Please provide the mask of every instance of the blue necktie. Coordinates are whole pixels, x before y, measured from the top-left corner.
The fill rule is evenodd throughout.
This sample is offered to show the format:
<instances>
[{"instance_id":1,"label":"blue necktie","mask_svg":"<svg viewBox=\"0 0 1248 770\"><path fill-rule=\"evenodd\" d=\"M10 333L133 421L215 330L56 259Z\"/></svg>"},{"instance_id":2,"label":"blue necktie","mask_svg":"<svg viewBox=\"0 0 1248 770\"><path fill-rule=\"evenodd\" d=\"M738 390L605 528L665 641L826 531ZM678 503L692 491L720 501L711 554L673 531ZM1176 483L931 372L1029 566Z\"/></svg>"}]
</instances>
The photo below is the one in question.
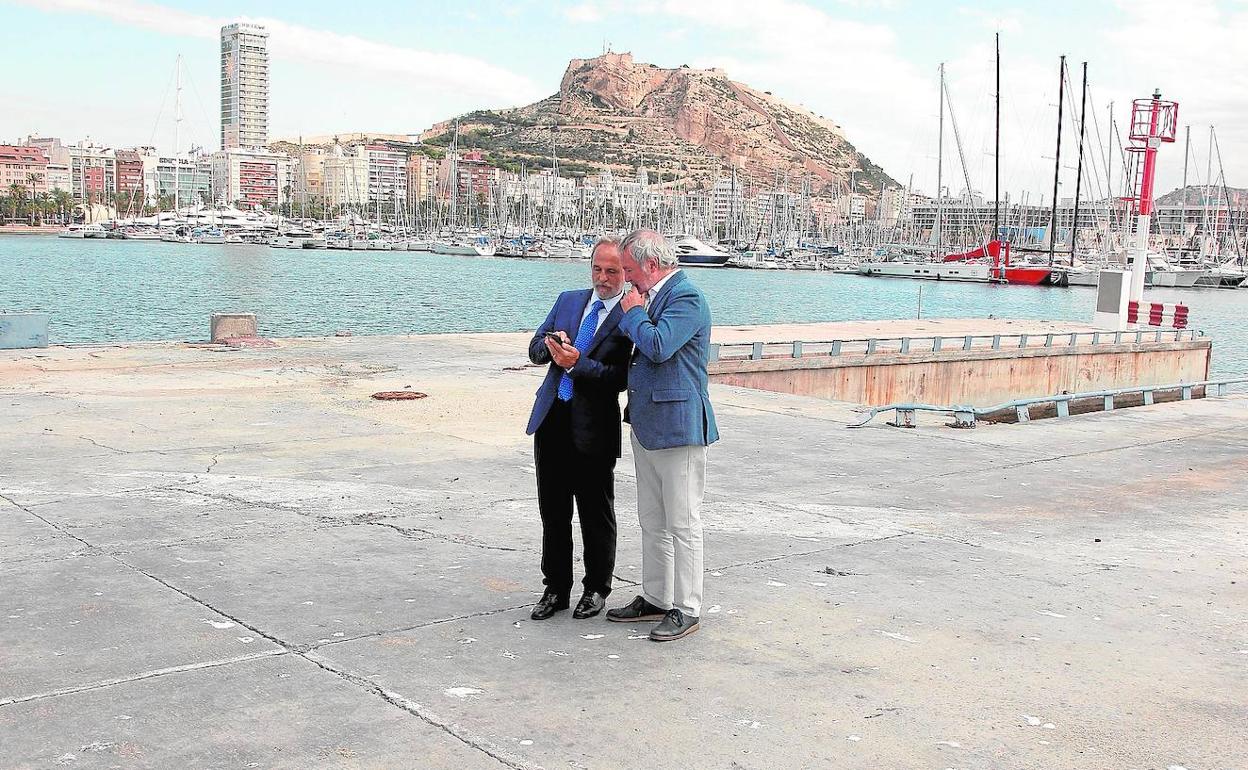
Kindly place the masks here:
<instances>
[{"instance_id":1,"label":"blue necktie","mask_svg":"<svg viewBox=\"0 0 1248 770\"><path fill-rule=\"evenodd\" d=\"M605 306L601 300L595 300L579 329L573 345L583 356L588 349L596 332L598 321L598 314ZM558 390L558 398L563 401L569 401L573 394L573 381L570 375L565 371L560 380Z\"/></svg>"}]
</instances>

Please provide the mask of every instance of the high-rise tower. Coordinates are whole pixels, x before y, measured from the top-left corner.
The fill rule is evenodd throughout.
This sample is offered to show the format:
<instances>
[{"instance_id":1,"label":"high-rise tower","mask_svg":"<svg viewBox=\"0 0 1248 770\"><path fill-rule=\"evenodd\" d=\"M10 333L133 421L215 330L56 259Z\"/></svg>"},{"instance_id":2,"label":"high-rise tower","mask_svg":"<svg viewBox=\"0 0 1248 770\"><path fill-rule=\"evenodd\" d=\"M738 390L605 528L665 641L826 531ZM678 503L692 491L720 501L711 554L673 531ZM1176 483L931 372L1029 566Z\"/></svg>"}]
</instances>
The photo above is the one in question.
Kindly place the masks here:
<instances>
[{"instance_id":1,"label":"high-rise tower","mask_svg":"<svg viewBox=\"0 0 1248 770\"><path fill-rule=\"evenodd\" d=\"M269 79L268 70L267 31L261 26L249 24L231 24L221 28L221 148L262 148L267 144Z\"/></svg>"}]
</instances>

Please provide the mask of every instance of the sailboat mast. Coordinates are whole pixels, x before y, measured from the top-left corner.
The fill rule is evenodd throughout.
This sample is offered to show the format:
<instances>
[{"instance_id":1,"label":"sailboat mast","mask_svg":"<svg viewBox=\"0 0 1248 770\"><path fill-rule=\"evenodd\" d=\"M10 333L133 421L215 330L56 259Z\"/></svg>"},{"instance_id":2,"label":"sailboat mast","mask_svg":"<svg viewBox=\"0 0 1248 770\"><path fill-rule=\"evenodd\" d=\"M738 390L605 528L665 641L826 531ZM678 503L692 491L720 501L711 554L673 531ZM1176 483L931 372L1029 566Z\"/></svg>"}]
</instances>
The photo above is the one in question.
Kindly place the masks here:
<instances>
[{"instance_id":1,"label":"sailboat mast","mask_svg":"<svg viewBox=\"0 0 1248 770\"><path fill-rule=\"evenodd\" d=\"M942 61L939 68L940 83L939 90L939 98L938 161L936 198L937 196L937 214L935 226L936 232L936 246L938 251L942 250L943 238L943 148L944 114L945 97L944 82L945 66ZM851 200L851 213L852 211L852 198Z\"/></svg>"},{"instance_id":2,"label":"sailboat mast","mask_svg":"<svg viewBox=\"0 0 1248 770\"><path fill-rule=\"evenodd\" d=\"M1209 235L1209 202L1212 191L1212 168L1213 146L1213 126L1211 125L1209 131L1209 135L1207 153L1207 166L1206 181L1203 199L1202 226L1202 255L1203 257L1204 242L1208 241ZM1215 250L1216 248L1216 225L1215 227Z\"/></svg>"},{"instance_id":3,"label":"sailboat mast","mask_svg":"<svg viewBox=\"0 0 1248 770\"><path fill-rule=\"evenodd\" d=\"M1000 47L999 40L1000 36L998 31L995 36L996 63L995 61L996 78L994 132L994 218L993 239L1000 239L1000 104L1001 92L1000 69Z\"/></svg>"},{"instance_id":4,"label":"sailboat mast","mask_svg":"<svg viewBox=\"0 0 1248 770\"><path fill-rule=\"evenodd\" d=\"M181 78L181 53L175 60L175 100L173 157L174 171L174 220L176 225L180 203L180 186L181 168L178 156L178 148L180 137L180 126L182 118L181 93L182 89Z\"/></svg>"},{"instance_id":5,"label":"sailboat mast","mask_svg":"<svg viewBox=\"0 0 1248 770\"><path fill-rule=\"evenodd\" d=\"M1188 170L1190 155L1190 137L1191 139L1190 124L1185 127L1185 151L1183 172L1180 229L1180 258L1187 239L1187 225L1186 221L1187 205Z\"/></svg>"},{"instance_id":6,"label":"sailboat mast","mask_svg":"<svg viewBox=\"0 0 1248 770\"><path fill-rule=\"evenodd\" d=\"M1112 237L1114 204L1112 202L1114 198L1113 193L1114 188L1113 181L1113 139L1115 131L1115 126L1113 114L1113 103L1112 100L1109 104L1109 112L1108 129L1106 145L1106 181L1109 194L1106 199L1106 229L1104 246L1101 255L1103 261L1108 251Z\"/></svg>"},{"instance_id":7,"label":"sailboat mast","mask_svg":"<svg viewBox=\"0 0 1248 770\"><path fill-rule=\"evenodd\" d=\"M1057 232L1057 211L1062 129L1062 123L1066 66L1066 58L1063 54L1060 59L1059 72L1059 93L1055 161L1054 179L1049 232L1049 266L1053 267L1054 263Z\"/></svg>"},{"instance_id":8,"label":"sailboat mast","mask_svg":"<svg viewBox=\"0 0 1248 770\"><path fill-rule=\"evenodd\" d=\"M1084 153L1084 144L1086 120L1086 109L1088 88L1087 83L1087 61L1082 63L1082 89L1079 127L1078 160L1077 165L1076 188L1071 232L1070 255L1070 265L1074 267L1074 257L1079 225L1078 221L1081 195L1082 170Z\"/></svg>"},{"instance_id":9,"label":"sailboat mast","mask_svg":"<svg viewBox=\"0 0 1248 770\"><path fill-rule=\"evenodd\" d=\"M1219 178L1221 182L1221 188L1222 200L1225 207L1227 220L1227 235L1233 244L1239 265L1243 265L1243 256L1238 229L1234 216L1234 210L1231 203L1231 197L1227 186L1224 167L1219 144L1213 134L1213 129L1211 125L1211 137L1213 137L1213 146L1219 162Z\"/></svg>"}]
</instances>

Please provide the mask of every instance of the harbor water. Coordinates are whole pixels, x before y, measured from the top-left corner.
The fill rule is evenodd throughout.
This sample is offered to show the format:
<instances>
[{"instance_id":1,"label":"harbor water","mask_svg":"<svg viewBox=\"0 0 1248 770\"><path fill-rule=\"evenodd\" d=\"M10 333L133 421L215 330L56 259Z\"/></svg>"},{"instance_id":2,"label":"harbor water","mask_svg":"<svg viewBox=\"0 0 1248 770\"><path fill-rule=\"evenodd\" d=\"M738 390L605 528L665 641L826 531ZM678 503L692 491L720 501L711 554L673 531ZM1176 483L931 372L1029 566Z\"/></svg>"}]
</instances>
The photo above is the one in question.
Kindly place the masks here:
<instances>
[{"instance_id":1,"label":"harbor water","mask_svg":"<svg viewBox=\"0 0 1248 770\"><path fill-rule=\"evenodd\" d=\"M195 245L145 241L59 239L52 236L0 236L0 311L41 310L51 314L50 339L53 344L162 340L204 340L213 311L257 312L262 334L273 337L324 336L344 329L356 335L532 330L541 322L559 291L588 285L588 262L447 256L422 252L293 250L244 245ZM690 274L707 295L718 325L913 318L921 312L923 318L1007 318L1082 321L1091 318L1095 289L940 283L817 272L691 268ZM1248 290L1150 290L1150 300L1186 303L1191 309L1191 325L1214 339L1214 375L1231 376L1248 373Z\"/></svg>"}]
</instances>

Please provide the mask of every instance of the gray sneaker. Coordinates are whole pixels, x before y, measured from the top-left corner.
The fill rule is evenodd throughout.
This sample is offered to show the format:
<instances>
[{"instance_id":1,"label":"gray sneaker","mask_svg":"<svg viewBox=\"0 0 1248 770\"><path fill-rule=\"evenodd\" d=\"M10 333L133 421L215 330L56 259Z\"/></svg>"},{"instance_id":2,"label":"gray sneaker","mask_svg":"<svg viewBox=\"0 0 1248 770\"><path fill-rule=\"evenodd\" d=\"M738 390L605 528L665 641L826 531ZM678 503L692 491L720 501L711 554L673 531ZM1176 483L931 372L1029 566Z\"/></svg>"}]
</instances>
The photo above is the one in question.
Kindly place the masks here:
<instances>
[{"instance_id":1,"label":"gray sneaker","mask_svg":"<svg viewBox=\"0 0 1248 770\"><path fill-rule=\"evenodd\" d=\"M666 614L662 622L650 632L649 637L652 641L660 642L678 640L695 632L700 628L699 618L685 615L678 609L671 609Z\"/></svg>"}]
</instances>

